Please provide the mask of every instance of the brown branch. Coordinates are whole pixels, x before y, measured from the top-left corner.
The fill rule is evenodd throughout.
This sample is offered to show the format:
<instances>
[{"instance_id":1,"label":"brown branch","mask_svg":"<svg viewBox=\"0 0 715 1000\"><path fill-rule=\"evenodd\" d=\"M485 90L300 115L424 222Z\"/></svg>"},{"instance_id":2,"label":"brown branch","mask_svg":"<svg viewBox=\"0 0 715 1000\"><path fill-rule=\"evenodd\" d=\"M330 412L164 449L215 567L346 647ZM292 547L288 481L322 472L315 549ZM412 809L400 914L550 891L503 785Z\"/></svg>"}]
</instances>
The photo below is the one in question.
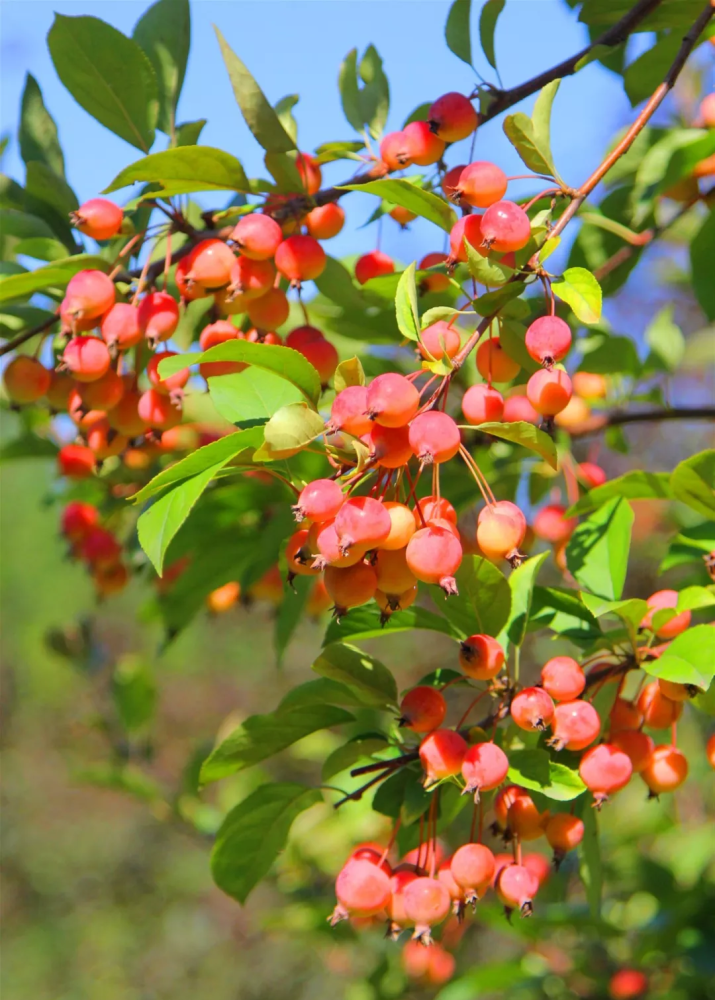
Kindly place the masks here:
<instances>
[{"instance_id":1,"label":"brown branch","mask_svg":"<svg viewBox=\"0 0 715 1000\"><path fill-rule=\"evenodd\" d=\"M662 422L676 420L715 420L715 407L704 406L691 408L676 408L629 412L616 412L606 415L595 415L574 428L569 429L569 433L572 438L585 436L602 432L609 427L637 423Z\"/></svg>"},{"instance_id":2,"label":"brown branch","mask_svg":"<svg viewBox=\"0 0 715 1000\"><path fill-rule=\"evenodd\" d=\"M0 356L7 354L35 336L48 331L51 327L59 318L59 314L57 313L38 325L23 332L0 346Z\"/></svg>"}]
</instances>

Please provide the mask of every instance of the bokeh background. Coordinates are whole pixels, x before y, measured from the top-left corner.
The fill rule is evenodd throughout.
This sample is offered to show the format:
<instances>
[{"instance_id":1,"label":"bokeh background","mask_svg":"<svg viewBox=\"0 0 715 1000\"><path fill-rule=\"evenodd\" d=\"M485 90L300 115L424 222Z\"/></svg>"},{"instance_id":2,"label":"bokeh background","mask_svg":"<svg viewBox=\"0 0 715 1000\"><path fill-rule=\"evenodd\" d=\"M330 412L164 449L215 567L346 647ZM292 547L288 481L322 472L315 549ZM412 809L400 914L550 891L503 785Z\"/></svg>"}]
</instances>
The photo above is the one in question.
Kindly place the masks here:
<instances>
[{"instance_id":1,"label":"bokeh background","mask_svg":"<svg viewBox=\"0 0 715 1000\"><path fill-rule=\"evenodd\" d=\"M324 733L305 739L280 759L197 797L190 762L233 722L255 711L269 711L292 685L306 678L323 634L320 623L303 622L279 671L272 650L274 609L264 601L212 620L204 615L163 652L158 628L147 619L148 587L137 580L117 598L97 607L83 570L66 559L52 493L52 471L43 460L25 460L4 466L0 511L2 643L3 853L4 857L2 1000L247 1000L273 998L370 1000L422 994L400 972L397 952L374 934L358 939L346 928L330 931L323 922L332 905L330 882L350 844L385 832L365 804L350 805L336 819L327 806L302 815L276 874L242 909L212 886L208 864L210 834L222 812L272 773L286 778L313 775L336 740ZM603 978L618 960L656 966L664 952L687 964L694 951L712 949L715 909L712 778L701 759L702 733L694 719L682 728L693 759L692 777L675 802L644 805L640 788L630 789L603 813L609 881L608 931L589 923L578 880L570 868L549 890L554 903L543 916L510 932L495 907L468 933L458 951L459 969L473 971L445 998L601 996ZM415 106L448 90L470 91L477 79L442 43L448 2L388 0L266 0L230 3L199 0L193 4L193 42L178 120L209 119L201 141L237 154L251 175L260 172L262 158L235 105L210 25L216 23L273 100L297 92L300 148L351 137L341 112L336 82L340 61L352 46L377 45L392 87L389 128L398 128ZM81 200L94 196L136 153L79 109L56 78L44 41L54 14L100 16L128 34L146 5L129 0L4 0L0 6L0 91L2 131L12 134L2 170L21 179L22 167L14 137L25 73L35 75L58 125L70 179ZM702 315L678 283L682 252L677 242L649 251L606 313L618 330L637 339L663 303L672 301L687 340L685 372L667 389L673 402L713 400ZM565 84L555 103L552 138L555 160L568 182L578 185L598 161L611 136L633 116L618 80L596 63ZM497 30L497 53L504 86L513 85L572 53L586 42L586 32L562 0L510 0ZM132 742L137 779L130 791L108 788L105 766L117 744L108 678L118 664L148 672L159 691L155 721ZM634 465L665 470L713 441L704 425L664 424L627 430L632 455L600 452L598 459L612 476ZM628 595L653 591L658 564L682 512L639 501ZM446 641L422 635L379 639L372 650L393 668L403 688L454 655ZM361 228L375 205L366 195L350 195L347 228L329 246L334 257L374 247L375 227ZM437 247L430 227L419 220L408 229L383 225L382 249L408 262ZM513 175L524 169L495 122L477 136L476 158L491 158ZM664 120L691 115L695 95L712 68L702 64L661 112ZM527 669L535 670L554 646L541 643L528 649ZM345 180L345 163L326 167L326 182ZM3 441L14 433L14 417L3 411ZM674 997L667 978L656 982L654 995ZM639 34L628 51L635 55L652 41ZM86 657L62 655L84 643ZM567 887L574 906L559 906Z\"/></svg>"}]
</instances>

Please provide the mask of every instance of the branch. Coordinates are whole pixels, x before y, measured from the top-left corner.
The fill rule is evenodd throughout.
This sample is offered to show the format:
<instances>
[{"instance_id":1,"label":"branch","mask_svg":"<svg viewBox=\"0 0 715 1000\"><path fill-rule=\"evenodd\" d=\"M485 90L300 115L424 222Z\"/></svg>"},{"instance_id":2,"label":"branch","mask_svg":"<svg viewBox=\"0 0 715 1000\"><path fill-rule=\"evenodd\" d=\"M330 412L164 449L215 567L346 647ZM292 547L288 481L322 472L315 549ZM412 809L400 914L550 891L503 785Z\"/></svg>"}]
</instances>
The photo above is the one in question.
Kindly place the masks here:
<instances>
[{"instance_id":1,"label":"branch","mask_svg":"<svg viewBox=\"0 0 715 1000\"><path fill-rule=\"evenodd\" d=\"M0 357L10 352L35 336L45 332L59 319L59 314L56 313L42 323L17 335L17 336L0 346Z\"/></svg>"},{"instance_id":2,"label":"branch","mask_svg":"<svg viewBox=\"0 0 715 1000\"><path fill-rule=\"evenodd\" d=\"M572 438L585 436L601 432L609 427L637 423L656 423L675 420L715 420L715 407L705 407L663 409L635 412L621 412L617 411L608 415L596 415L576 427L570 429L569 433Z\"/></svg>"}]
</instances>

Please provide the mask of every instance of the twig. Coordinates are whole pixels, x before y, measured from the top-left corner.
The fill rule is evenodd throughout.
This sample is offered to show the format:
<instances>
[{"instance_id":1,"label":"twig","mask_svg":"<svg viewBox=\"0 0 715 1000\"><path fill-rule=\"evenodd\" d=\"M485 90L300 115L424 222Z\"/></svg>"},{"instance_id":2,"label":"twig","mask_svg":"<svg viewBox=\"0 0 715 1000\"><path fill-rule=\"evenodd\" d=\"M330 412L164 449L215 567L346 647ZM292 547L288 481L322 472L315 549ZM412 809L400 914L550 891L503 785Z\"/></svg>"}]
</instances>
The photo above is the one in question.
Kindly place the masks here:
<instances>
[{"instance_id":1,"label":"twig","mask_svg":"<svg viewBox=\"0 0 715 1000\"><path fill-rule=\"evenodd\" d=\"M45 332L59 319L59 311L40 324L23 332L7 342L0 347L0 356L7 354L35 336Z\"/></svg>"},{"instance_id":2,"label":"twig","mask_svg":"<svg viewBox=\"0 0 715 1000\"><path fill-rule=\"evenodd\" d=\"M599 433L609 427L637 423L659 422L677 420L702 420L715 419L715 407L704 407L685 408L687 407L630 412L624 412L616 411L610 414L603 414L595 415L576 427L569 429L569 433L572 438Z\"/></svg>"}]
</instances>

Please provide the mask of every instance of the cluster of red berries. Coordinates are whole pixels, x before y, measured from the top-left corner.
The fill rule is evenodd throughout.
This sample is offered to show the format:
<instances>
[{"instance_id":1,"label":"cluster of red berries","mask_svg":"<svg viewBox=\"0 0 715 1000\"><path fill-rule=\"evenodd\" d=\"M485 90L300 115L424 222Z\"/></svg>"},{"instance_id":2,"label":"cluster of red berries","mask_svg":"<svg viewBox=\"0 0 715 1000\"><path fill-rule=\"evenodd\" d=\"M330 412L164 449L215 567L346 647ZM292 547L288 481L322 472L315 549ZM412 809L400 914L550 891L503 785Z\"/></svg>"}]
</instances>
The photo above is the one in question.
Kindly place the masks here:
<instances>
[{"instance_id":1,"label":"cluster of red berries","mask_svg":"<svg viewBox=\"0 0 715 1000\"><path fill-rule=\"evenodd\" d=\"M129 579L128 569L122 559L122 545L113 532L100 524L99 510L91 504L73 500L63 510L61 521L62 534L69 544L71 556L84 562L88 567L98 595L105 598L124 589Z\"/></svg>"}]
</instances>

